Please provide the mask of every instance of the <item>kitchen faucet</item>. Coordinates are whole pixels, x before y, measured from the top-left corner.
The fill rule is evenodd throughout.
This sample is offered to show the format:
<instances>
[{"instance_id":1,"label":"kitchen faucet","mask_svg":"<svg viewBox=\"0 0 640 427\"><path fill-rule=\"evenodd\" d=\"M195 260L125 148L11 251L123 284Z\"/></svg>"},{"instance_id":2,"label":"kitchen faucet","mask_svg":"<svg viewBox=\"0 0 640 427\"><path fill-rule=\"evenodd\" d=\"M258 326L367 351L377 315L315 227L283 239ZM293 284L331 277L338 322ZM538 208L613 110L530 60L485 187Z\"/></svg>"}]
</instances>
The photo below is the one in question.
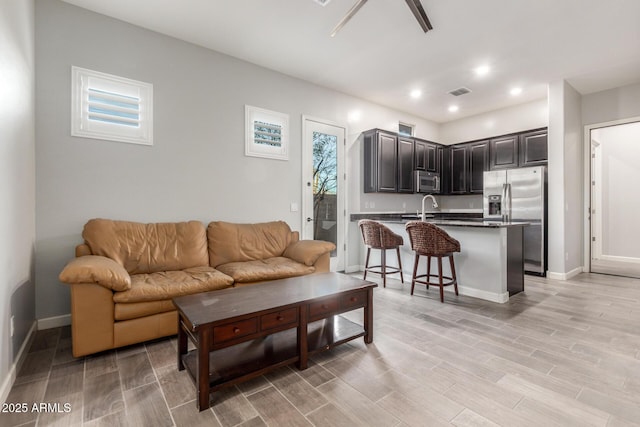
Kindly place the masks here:
<instances>
[{"instance_id":1,"label":"kitchen faucet","mask_svg":"<svg viewBox=\"0 0 640 427\"><path fill-rule=\"evenodd\" d=\"M422 208L421 221L425 221L426 218L425 213L425 202L428 197L432 200L432 207L433 209L437 209L439 207L437 202L434 196L430 194L428 194L423 197L422 202Z\"/></svg>"}]
</instances>

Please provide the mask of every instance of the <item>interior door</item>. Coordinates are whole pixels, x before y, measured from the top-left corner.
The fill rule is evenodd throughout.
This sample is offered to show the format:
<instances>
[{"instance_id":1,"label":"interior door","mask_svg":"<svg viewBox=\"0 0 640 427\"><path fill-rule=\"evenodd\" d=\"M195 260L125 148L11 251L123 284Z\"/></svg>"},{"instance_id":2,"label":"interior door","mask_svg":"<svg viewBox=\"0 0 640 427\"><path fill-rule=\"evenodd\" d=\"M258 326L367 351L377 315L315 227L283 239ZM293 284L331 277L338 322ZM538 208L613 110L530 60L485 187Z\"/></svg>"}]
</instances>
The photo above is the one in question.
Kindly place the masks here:
<instances>
[{"instance_id":1,"label":"interior door","mask_svg":"<svg viewBox=\"0 0 640 427\"><path fill-rule=\"evenodd\" d=\"M331 254L331 271L343 271L345 267L345 223L346 219L344 157L346 129L336 124L319 119L303 117L303 224L302 237L306 239L325 240L336 244L336 249Z\"/></svg>"},{"instance_id":2,"label":"interior door","mask_svg":"<svg viewBox=\"0 0 640 427\"><path fill-rule=\"evenodd\" d=\"M603 127L591 130L591 266L592 272L640 278L640 223L637 218L640 213L640 201L635 195L637 191L637 182L640 182L640 122L632 122Z\"/></svg>"}]
</instances>

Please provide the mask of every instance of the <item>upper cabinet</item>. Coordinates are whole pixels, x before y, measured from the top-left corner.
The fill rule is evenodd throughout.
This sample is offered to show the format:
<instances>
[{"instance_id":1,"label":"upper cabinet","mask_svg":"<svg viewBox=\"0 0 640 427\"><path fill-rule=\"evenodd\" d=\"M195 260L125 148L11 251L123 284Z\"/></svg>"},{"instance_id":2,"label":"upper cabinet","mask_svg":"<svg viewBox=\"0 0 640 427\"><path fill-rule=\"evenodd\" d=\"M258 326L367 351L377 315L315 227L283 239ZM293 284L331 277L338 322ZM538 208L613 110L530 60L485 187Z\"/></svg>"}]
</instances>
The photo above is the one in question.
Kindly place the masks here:
<instances>
[{"instance_id":1,"label":"upper cabinet","mask_svg":"<svg viewBox=\"0 0 640 427\"><path fill-rule=\"evenodd\" d=\"M397 192L397 135L377 130L364 132L364 192Z\"/></svg>"},{"instance_id":2,"label":"upper cabinet","mask_svg":"<svg viewBox=\"0 0 640 427\"><path fill-rule=\"evenodd\" d=\"M489 167L489 141L477 141L475 142L455 145L448 147L449 152L448 155L448 176L449 182L447 186L448 194L474 194L483 192L483 177L484 173Z\"/></svg>"},{"instance_id":3,"label":"upper cabinet","mask_svg":"<svg viewBox=\"0 0 640 427\"><path fill-rule=\"evenodd\" d=\"M398 137L398 166L397 191L401 193L414 193L414 141L412 138Z\"/></svg>"},{"instance_id":4,"label":"upper cabinet","mask_svg":"<svg viewBox=\"0 0 640 427\"><path fill-rule=\"evenodd\" d=\"M483 180L485 171L547 164L547 129L544 128L482 140L446 146L418 138L402 136L395 133L376 129L364 132L364 192L414 193L415 189L415 171L423 171L441 174L442 186L441 194L482 194L484 184Z\"/></svg>"},{"instance_id":5,"label":"upper cabinet","mask_svg":"<svg viewBox=\"0 0 640 427\"><path fill-rule=\"evenodd\" d=\"M439 173L440 171L440 159L441 153L438 153L438 149L441 145L428 141L415 138L414 143L415 170Z\"/></svg>"},{"instance_id":6,"label":"upper cabinet","mask_svg":"<svg viewBox=\"0 0 640 427\"><path fill-rule=\"evenodd\" d=\"M539 165L543 165L547 163L547 129L541 129L495 138L490 141L490 169L493 170L531 166Z\"/></svg>"},{"instance_id":7,"label":"upper cabinet","mask_svg":"<svg viewBox=\"0 0 640 427\"><path fill-rule=\"evenodd\" d=\"M490 169L493 170L504 169L518 167L519 138L518 135L509 135L503 137L495 138L490 140Z\"/></svg>"},{"instance_id":8,"label":"upper cabinet","mask_svg":"<svg viewBox=\"0 0 640 427\"><path fill-rule=\"evenodd\" d=\"M448 147L448 157L449 161L448 168L449 172L447 177L448 183L448 194L467 194L468 170L468 151L467 146L463 144L463 145Z\"/></svg>"},{"instance_id":9,"label":"upper cabinet","mask_svg":"<svg viewBox=\"0 0 640 427\"><path fill-rule=\"evenodd\" d=\"M393 133L375 129L364 133L364 192L390 192L413 193L414 189L413 177L414 159L414 146L412 138L400 137Z\"/></svg>"},{"instance_id":10,"label":"upper cabinet","mask_svg":"<svg viewBox=\"0 0 640 427\"><path fill-rule=\"evenodd\" d=\"M540 130L527 132L520 134L519 145L520 154L519 157L519 165L522 166L546 165L548 157L547 138L547 129L542 129Z\"/></svg>"},{"instance_id":11,"label":"upper cabinet","mask_svg":"<svg viewBox=\"0 0 640 427\"><path fill-rule=\"evenodd\" d=\"M468 144L469 158L469 162L468 193L472 194L479 193L483 193L483 179L485 171L489 170L489 156L490 150L489 141L480 141Z\"/></svg>"}]
</instances>

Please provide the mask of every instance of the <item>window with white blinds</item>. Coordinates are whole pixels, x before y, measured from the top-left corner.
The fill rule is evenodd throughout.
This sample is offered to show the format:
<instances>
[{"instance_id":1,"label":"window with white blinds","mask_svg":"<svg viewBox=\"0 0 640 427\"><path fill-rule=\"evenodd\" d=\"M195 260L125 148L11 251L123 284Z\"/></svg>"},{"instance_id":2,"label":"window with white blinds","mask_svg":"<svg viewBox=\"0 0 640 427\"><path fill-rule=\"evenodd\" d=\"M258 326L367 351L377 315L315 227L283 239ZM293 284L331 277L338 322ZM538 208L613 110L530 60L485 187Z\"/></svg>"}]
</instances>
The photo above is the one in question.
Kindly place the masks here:
<instances>
[{"instance_id":1,"label":"window with white blinds","mask_svg":"<svg viewBox=\"0 0 640 427\"><path fill-rule=\"evenodd\" d=\"M141 144L152 145L153 123L153 86L147 83L77 67L72 67L72 94L71 135L76 136Z\"/></svg>"}]
</instances>

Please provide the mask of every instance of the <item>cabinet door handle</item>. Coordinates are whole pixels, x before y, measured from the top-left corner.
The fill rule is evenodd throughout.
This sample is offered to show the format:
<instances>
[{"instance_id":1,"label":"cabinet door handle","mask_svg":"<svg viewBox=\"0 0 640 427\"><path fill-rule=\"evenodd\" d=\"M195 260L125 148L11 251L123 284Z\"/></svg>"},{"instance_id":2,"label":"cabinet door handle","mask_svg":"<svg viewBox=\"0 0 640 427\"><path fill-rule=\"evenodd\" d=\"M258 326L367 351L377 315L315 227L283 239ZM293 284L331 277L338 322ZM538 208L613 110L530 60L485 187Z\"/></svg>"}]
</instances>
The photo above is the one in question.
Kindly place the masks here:
<instances>
[{"instance_id":1,"label":"cabinet door handle","mask_svg":"<svg viewBox=\"0 0 640 427\"><path fill-rule=\"evenodd\" d=\"M240 332L240 328L238 327L234 327L233 329L233 333L236 334L238 334Z\"/></svg>"}]
</instances>

